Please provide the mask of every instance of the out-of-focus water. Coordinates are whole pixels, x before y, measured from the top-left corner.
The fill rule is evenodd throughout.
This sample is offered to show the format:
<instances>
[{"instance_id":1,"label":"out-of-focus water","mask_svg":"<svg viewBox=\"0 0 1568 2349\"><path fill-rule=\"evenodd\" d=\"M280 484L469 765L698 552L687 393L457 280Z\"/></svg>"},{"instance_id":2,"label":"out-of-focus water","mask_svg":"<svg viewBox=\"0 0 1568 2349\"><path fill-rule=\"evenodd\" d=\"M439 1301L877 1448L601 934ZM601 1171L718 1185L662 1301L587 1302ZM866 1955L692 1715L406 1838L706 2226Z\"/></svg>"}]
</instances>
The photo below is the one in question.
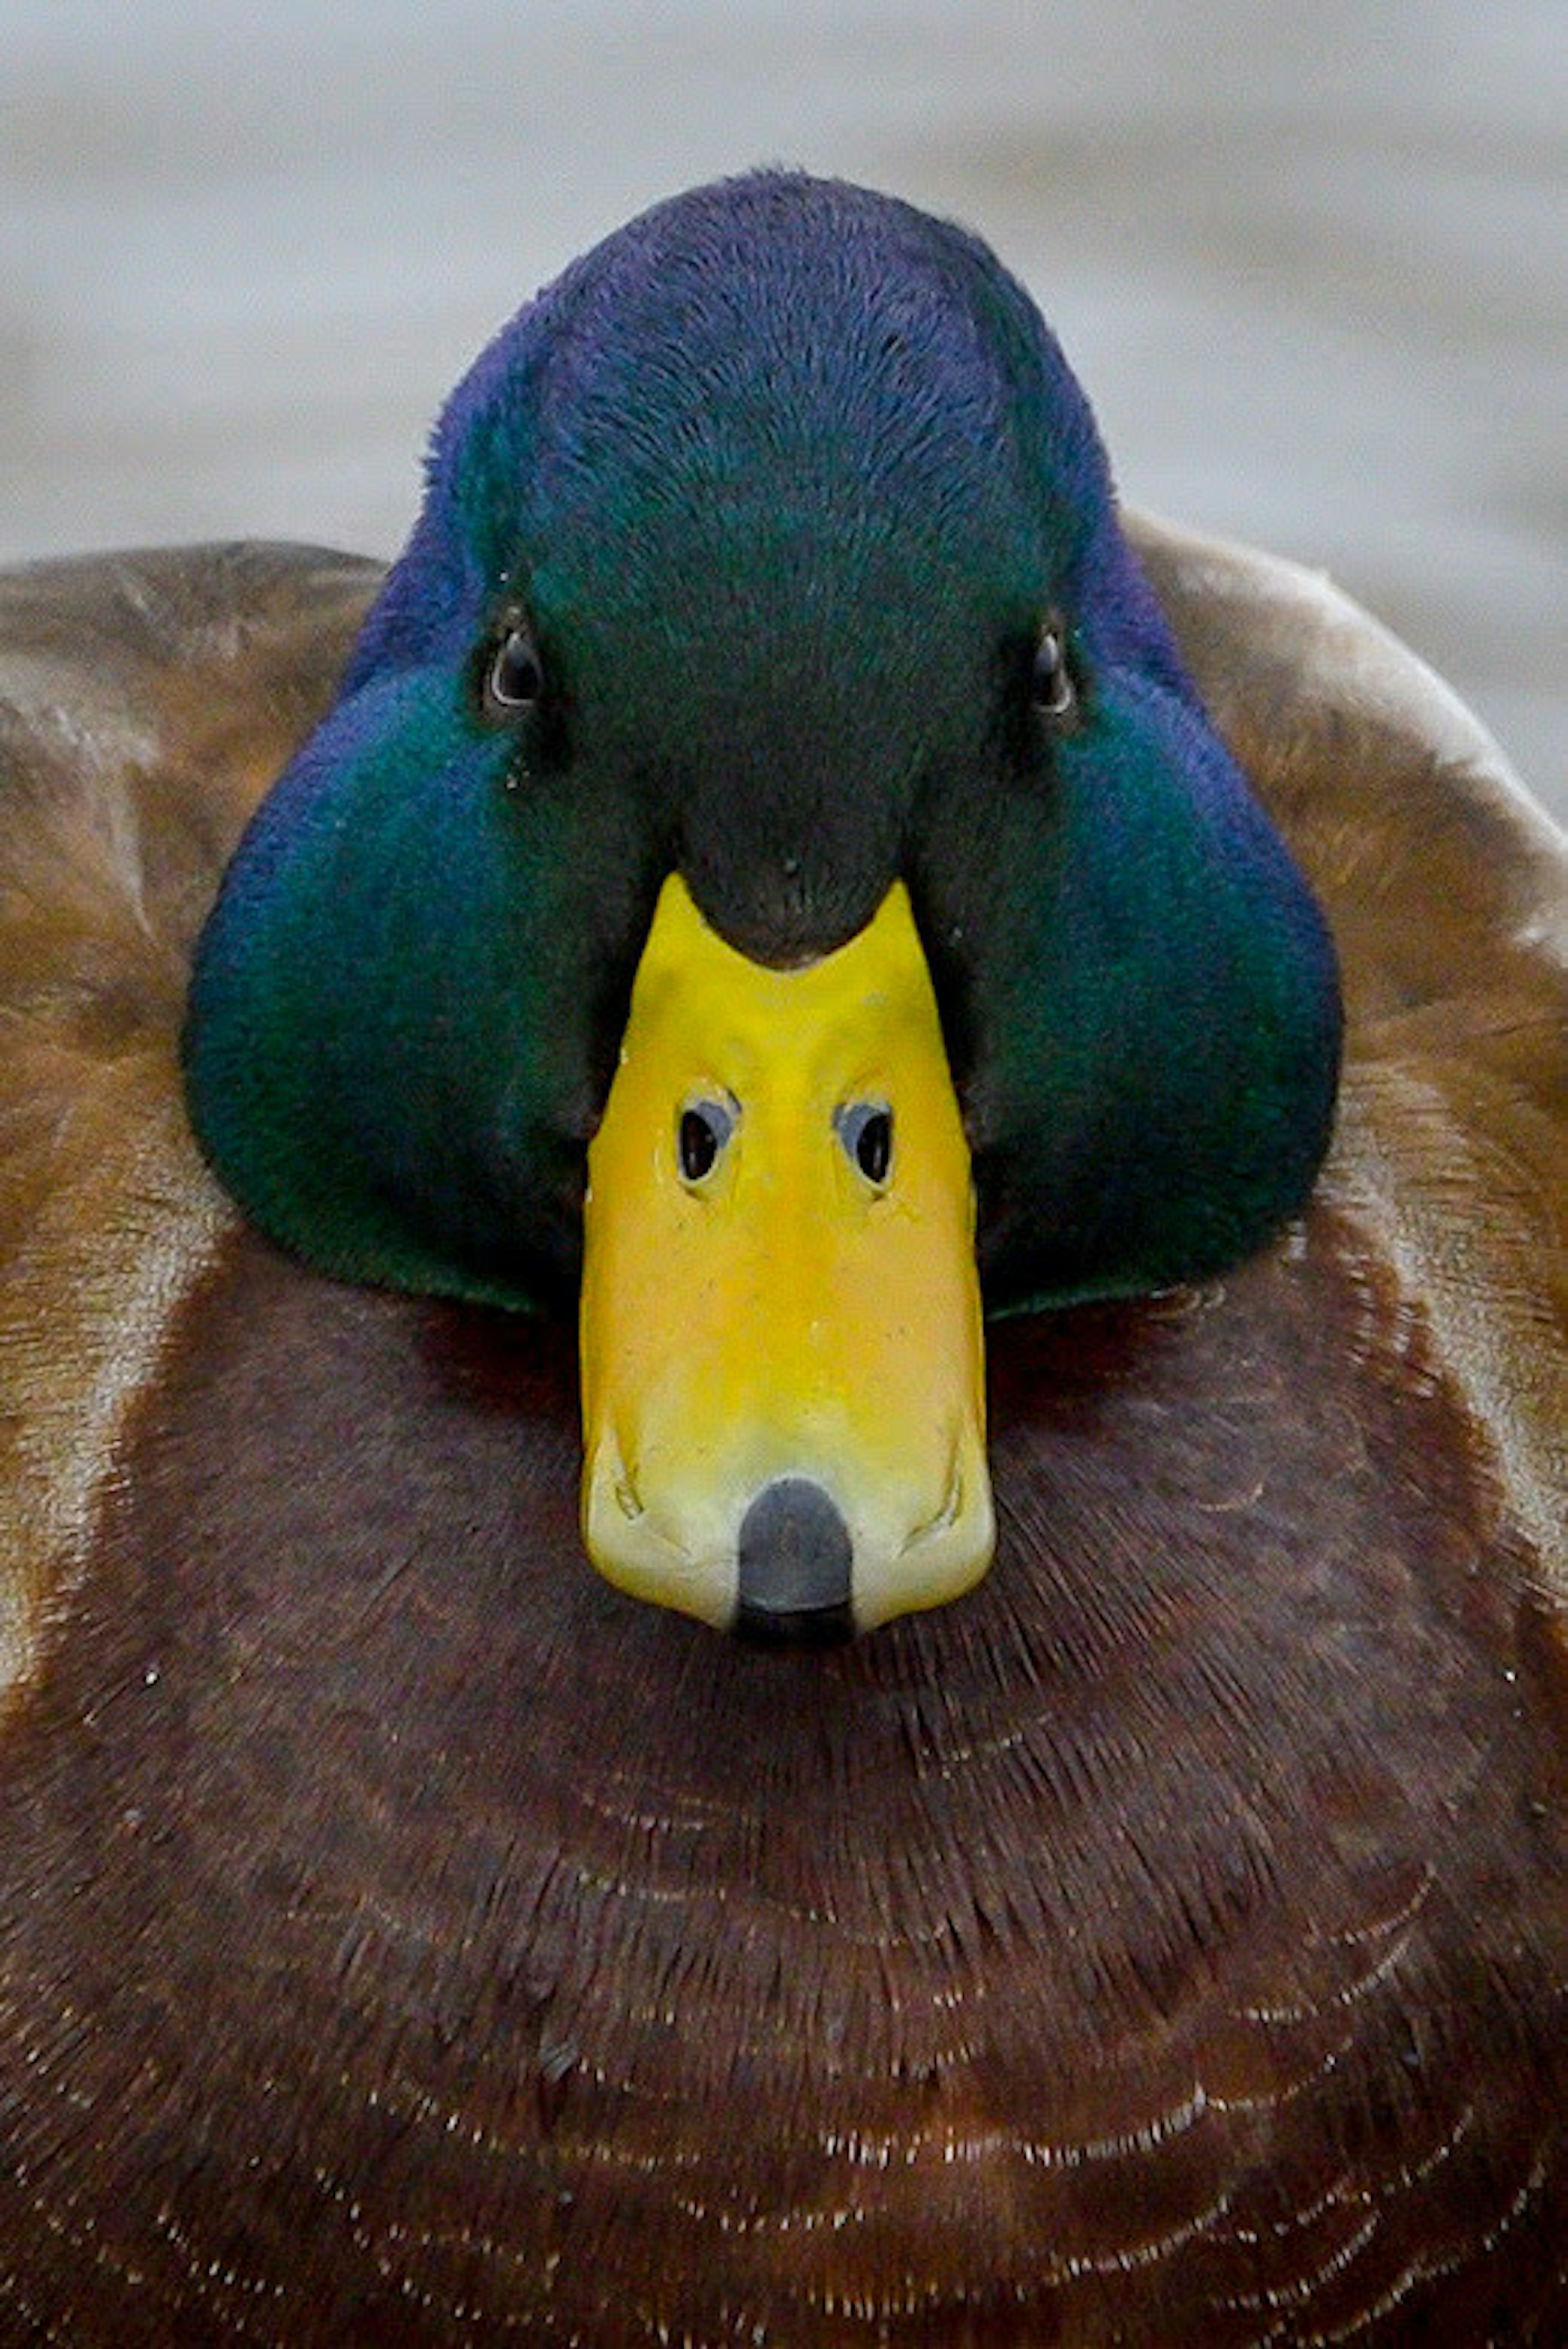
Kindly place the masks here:
<instances>
[{"instance_id":1,"label":"out-of-focus water","mask_svg":"<svg viewBox=\"0 0 1568 2349\"><path fill-rule=\"evenodd\" d=\"M1325 565L1452 678L1545 797L1568 813L1563 763L1564 177L1568 47L1558 0L1324 0L1310 10L1245 0L390 0L340 13L305 0L200 12L186 0L15 0L0 16L0 558L83 545L258 533L393 551L411 520L422 436L442 393L506 313L586 243L643 203L693 180L765 160L791 160L884 186L977 225L1033 288L1092 394L1129 498Z\"/></svg>"}]
</instances>

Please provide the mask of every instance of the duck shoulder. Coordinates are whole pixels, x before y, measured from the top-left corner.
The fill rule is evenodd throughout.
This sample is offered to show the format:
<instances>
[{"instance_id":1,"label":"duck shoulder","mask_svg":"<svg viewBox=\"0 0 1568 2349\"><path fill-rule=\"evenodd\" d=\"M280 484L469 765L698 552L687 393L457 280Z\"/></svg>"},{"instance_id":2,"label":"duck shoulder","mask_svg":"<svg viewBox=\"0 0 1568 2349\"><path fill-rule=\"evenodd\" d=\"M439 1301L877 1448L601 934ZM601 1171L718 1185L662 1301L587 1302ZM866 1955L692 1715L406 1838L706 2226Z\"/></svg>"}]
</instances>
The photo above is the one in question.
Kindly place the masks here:
<instances>
[{"instance_id":1,"label":"duck shoulder","mask_svg":"<svg viewBox=\"0 0 1568 2349\"><path fill-rule=\"evenodd\" d=\"M0 1557L0 1691L26 1673L44 1608L69 1579L122 1408L149 1374L160 1336L231 1214L197 1159L183 1116L177 1065L184 992L193 939L242 824L269 781L325 705L378 571L374 564L309 549L236 544L36 563L0 575L0 1488L7 1495L5 1551Z\"/></svg>"},{"instance_id":2,"label":"duck shoulder","mask_svg":"<svg viewBox=\"0 0 1568 2349\"><path fill-rule=\"evenodd\" d=\"M1278 557L1132 515L1127 525L1216 720L1317 891L1336 940L1346 1001L1345 1061L1336 1138L1320 1188L1397 1284L1411 1330L1423 1329L1474 1417L1513 1512L1532 1536L1553 1604L1568 1602L1568 839L1518 780L1491 738L1438 676L1325 577Z\"/></svg>"}]
</instances>

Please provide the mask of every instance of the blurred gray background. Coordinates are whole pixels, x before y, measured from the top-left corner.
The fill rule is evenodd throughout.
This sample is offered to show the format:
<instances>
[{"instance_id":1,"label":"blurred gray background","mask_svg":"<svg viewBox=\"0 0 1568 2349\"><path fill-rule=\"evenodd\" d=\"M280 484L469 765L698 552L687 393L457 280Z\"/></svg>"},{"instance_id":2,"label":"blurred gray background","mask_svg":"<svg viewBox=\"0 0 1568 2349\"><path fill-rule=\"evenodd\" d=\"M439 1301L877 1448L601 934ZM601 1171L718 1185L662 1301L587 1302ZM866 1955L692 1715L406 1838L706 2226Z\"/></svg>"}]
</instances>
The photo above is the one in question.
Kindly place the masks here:
<instances>
[{"instance_id":1,"label":"blurred gray background","mask_svg":"<svg viewBox=\"0 0 1568 2349\"><path fill-rule=\"evenodd\" d=\"M1230 0L388 0L350 11L307 0L247 6L9 0L0 10L0 559L89 545L259 533L392 553L412 520L423 434L442 394L504 316L576 252L640 205L694 180L766 160L796 161L893 190L978 226L1033 287L1091 392L1128 498L1326 566L1450 677L1563 814L1564 184L1568 34L1560 0L1323 0L1310 9Z\"/></svg>"}]
</instances>

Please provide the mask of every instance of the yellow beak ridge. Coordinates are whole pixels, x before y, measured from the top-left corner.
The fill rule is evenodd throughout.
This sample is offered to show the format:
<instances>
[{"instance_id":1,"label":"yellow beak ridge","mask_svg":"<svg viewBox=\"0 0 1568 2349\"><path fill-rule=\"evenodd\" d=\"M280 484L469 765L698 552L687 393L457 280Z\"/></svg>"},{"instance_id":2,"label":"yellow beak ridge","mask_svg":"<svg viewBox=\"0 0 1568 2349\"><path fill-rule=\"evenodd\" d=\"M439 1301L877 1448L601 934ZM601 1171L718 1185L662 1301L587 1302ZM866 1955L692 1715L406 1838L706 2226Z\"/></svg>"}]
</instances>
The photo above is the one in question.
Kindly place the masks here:
<instances>
[{"instance_id":1,"label":"yellow beak ridge","mask_svg":"<svg viewBox=\"0 0 1568 2349\"><path fill-rule=\"evenodd\" d=\"M631 1594L765 1640L829 1640L959 1596L985 1572L994 1540L984 1438L983 1356L970 1164L925 958L904 886L896 884L864 932L816 964L782 972L753 965L711 930L677 874L666 881L637 975L619 1066L589 1158L581 1316L585 1542L599 1570Z\"/></svg>"}]
</instances>

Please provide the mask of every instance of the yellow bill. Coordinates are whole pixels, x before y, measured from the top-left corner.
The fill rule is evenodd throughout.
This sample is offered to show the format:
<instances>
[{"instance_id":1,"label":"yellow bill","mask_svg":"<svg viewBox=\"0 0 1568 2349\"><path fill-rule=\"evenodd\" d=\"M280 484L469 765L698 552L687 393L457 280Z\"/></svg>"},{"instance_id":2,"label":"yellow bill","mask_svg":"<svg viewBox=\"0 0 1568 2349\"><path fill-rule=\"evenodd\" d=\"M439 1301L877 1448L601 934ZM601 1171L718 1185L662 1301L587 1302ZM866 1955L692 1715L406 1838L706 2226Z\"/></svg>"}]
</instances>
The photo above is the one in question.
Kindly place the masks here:
<instances>
[{"instance_id":1,"label":"yellow bill","mask_svg":"<svg viewBox=\"0 0 1568 2349\"><path fill-rule=\"evenodd\" d=\"M589 1159L581 1321L585 1539L596 1566L633 1595L762 1639L833 1639L954 1598L980 1579L992 1555L993 1526L985 1453L983 1352L970 1163L925 957L903 885L894 886L866 931L819 963L784 972L755 966L716 936L676 874L665 883L637 976L619 1066Z\"/></svg>"}]
</instances>

